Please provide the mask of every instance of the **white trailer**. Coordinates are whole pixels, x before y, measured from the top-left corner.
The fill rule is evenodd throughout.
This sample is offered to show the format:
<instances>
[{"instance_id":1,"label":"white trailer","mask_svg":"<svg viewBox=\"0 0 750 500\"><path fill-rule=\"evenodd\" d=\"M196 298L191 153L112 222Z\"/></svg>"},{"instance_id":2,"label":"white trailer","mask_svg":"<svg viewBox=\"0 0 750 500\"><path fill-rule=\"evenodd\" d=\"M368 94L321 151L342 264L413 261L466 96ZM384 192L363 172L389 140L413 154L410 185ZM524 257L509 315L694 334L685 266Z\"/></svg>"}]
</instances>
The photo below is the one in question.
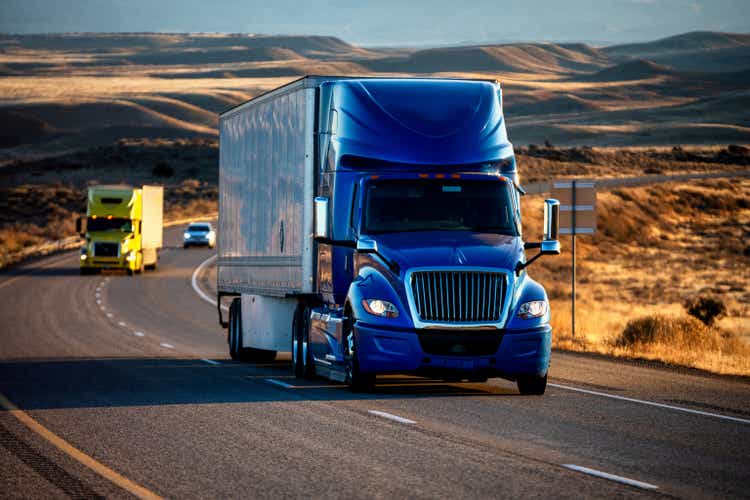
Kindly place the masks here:
<instances>
[{"instance_id":1,"label":"white trailer","mask_svg":"<svg viewBox=\"0 0 750 500\"><path fill-rule=\"evenodd\" d=\"M219 307L224 297L232 297L228 322L220 321L229 328L228 339L231 357L238 359L266 360L275 358L276 351L291 350L292 325L288 319L294 316L298 295L312 293L314 285L313 263L313 216L315 145L316 78L304 78L247 102L220 115L218 259L217 287Z\"/></svg>"}]
</instances>

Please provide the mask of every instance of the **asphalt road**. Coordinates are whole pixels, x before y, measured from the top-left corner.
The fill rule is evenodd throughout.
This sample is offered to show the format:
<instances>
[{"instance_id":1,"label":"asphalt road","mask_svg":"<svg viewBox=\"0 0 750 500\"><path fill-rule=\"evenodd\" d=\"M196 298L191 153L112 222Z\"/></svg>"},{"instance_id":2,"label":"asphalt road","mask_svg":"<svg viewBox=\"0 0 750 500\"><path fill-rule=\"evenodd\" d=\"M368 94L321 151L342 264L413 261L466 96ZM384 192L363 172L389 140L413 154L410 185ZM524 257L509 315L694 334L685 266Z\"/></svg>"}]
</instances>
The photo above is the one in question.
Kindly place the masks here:
<instances>
[{"instance_id":1,"label":"asphalt road","mask_svg":"<svg viewBox=\"0 0 750 500\"><path fill-rule=\"evenodd\" d=\"M581 355L553 352L550 387L543 397L519 397L513 383L495 379L486 384L454 384L408 377L384 377L373 394L353 395L343 387L323 381L298 383L283 360L258 366L229 361L224 332L218 327L215 308L197 295L190 285L194 269L213 254L211 250L177 248L182 228L171 228L158 270L135 278L124 275L79 276L75 252L56 255L0 273L0 399L7 411L0 411L0 487L1 497L123 497L153 494L166 497L514 497L607 497L611 496L750 497L750 382ZM623 478L600 477L581 471L581 467Z\"/></svg>"}]
</instances>

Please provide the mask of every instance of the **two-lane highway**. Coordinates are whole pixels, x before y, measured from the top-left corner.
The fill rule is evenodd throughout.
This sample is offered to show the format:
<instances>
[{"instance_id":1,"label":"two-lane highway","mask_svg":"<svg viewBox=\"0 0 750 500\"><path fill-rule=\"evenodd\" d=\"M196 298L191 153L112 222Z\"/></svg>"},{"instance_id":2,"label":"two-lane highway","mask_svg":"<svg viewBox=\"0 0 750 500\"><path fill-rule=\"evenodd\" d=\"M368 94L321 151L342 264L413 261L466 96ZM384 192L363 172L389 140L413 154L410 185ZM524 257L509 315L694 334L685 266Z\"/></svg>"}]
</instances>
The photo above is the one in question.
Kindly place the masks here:
<instances>
[{"instance_id":1,"label":"two-lane highway","mask_svg":"<svg viewBox=\"0 0 750 500\"><path fill-rule=\"evenodd\" d=\"M0 491L8 497L73 496L257 497L262 496L403 497L637 496L746 497L750 476L750 385L749 381L554 352L550 388L544 397L519 397L513 383L493 379L487 384L454 384L408 377L383 377L373 395L352 395L345 388L322 381L301 382L291 376L287 360L257 366L228 360L224 332L218 327L215 308L197 294L190 285L194 270L214 252L179 247L181 228L171 228L158 270L134 277L119 275L79 276L75 253L56 255L0 274L0 405Z\"/></svg>"}]
</instances>

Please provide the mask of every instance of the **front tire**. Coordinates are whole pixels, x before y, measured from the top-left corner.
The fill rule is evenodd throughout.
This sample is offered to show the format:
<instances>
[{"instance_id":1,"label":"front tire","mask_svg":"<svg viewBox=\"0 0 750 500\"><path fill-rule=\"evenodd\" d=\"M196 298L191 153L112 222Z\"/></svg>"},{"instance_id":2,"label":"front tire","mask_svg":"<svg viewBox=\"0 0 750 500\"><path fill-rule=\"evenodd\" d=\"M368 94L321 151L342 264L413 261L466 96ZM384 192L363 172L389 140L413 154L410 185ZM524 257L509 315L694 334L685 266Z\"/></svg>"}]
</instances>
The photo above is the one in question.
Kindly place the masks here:
<instances>
[{"instance_id":1,"label":"front tire","mask_svg":"<svg viewBox=\"0 0 750 500\"><path fill-rule=\"evenodd\" d=\"M315 367L311 350L309 349L310 339L310 307L300 304L296 309L293 322L292 341L292 361L294 374L298 378L314 379L316 375Z\"/></svg>"},{"instance_id":2,"label":"front tire","mask_svg":"<svg viewBox=\"0 0 750 500\"><path fill-rule=\"evenodd\" d=\"M542 395L545 393L547 382L547 376L546 373L543 377L538 375L524 376L517 378L517 385L519 392L523 395Z\"/></svg>"},{"instance_id":3,"label":"front tire","mask_svg":"<svg viewBox=\"0 0 750 500\"><path fill-rule=\"evenodd\" d=\"M351 311L348 311L343 325L343 329L345 376L345 381L352 392L369 392L374 388L375 380L375 374L362 372L360 365L358 353L358 343L352 327L354 321Z\"/></svg>"}]
</instances>

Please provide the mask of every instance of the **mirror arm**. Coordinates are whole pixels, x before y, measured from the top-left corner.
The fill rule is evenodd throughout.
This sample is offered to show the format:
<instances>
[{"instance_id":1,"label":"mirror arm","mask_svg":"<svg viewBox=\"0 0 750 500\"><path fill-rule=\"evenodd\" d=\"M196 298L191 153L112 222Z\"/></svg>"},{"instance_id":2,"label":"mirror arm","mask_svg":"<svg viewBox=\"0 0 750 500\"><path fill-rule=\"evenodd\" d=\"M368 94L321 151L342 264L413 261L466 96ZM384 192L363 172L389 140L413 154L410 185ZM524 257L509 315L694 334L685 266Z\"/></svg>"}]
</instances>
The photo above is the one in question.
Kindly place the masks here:
<instances>
[{"instance_id":1,"label":"mirror arm","mask_svg":"<svg viewBox=\"0 0 750 500\"><path fill-rule=\"evenodd\" d=\"M314 240L319 243L348 248L356 249L356 241L346 240L333 240L329 238L322 238L318 237ZM400 267L397 262L391 260L378 251L372 252L359 252L362 253L372 253L380 257L390 270L396 274L400 274Z\"/></svg>"},{"instance_id":2,"label":"mirror arm","mask_svg":"<svg viewBox=\"0 0 750 500\"><path fill-rule=\"evenodd\" d=\"M539 253L535 255L530 259L523 263L519 261L516 266L515 269L516 276L520 275L521 271L530 265L536 260L543 255L545 255L541 252L539 252Z\"/></svg>"},{"instance_id":3,"label":"mirror arm","mask_svg":"<svg viewBox=\"0 0 750 500\"><path fill-rule=\"evenodd\" d=\"M524 249L534 249L541 248L541 242L524 242Z\"/></svg>"}]
</instances>

